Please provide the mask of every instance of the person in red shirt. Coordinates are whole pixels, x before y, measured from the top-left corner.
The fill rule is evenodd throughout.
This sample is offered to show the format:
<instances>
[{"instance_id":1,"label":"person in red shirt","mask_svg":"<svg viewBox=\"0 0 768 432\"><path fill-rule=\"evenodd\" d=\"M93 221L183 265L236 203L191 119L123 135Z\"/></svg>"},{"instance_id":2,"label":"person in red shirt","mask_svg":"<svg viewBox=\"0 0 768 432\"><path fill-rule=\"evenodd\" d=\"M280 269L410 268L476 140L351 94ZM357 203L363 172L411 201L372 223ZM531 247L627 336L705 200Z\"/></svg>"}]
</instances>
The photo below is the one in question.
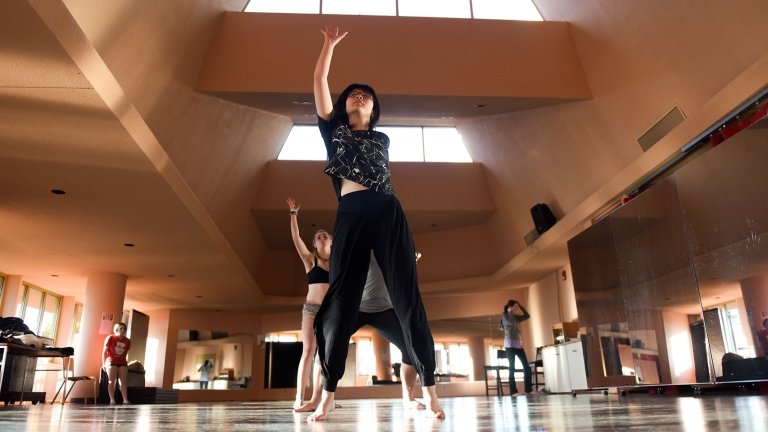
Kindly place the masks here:
<instances>
[{"instance_id":1,"label":"person in red shirt","mask_svg":"<svg viewBox=\"0 0 768 432\"><path fill-rule=\"evenodd\" d=\"M130 340L125 336L127 329L126 324L122 322L118 322L113 327L114 334L110 335L105 339L102 360L103 369L107 372L109 380L108 389L110 404L115 405L115 388L119 377L123 404L129 404L127 392L128 365L127 360L127 354L130 348Z\"/></svg>"}]
</instances>

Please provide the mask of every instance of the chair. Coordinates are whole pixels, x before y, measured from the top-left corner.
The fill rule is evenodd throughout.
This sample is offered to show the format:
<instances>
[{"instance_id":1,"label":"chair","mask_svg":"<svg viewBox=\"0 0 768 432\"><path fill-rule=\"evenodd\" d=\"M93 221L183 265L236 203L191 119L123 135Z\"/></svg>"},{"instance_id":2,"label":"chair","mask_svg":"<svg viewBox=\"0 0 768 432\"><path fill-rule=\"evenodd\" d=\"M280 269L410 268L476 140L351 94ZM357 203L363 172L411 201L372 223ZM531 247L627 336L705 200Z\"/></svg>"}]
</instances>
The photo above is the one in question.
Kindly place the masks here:
<instances>
[{"instance_id":1,"label":"chair","mask_svg":"<svg viewBox=\"0 0 768 432\"><path fill-rule=\"evenodd\" d=\"M541 356L541 352L543 347L536 347L536 353L535 360L530 362L529 361L529 365L534 383L534 388L538 391L540 386L543 387L545 383L544 381L545 377L544 372L543 361ZM541 376L541 381L539 380L539 376Z\"/></svg>"},{"instance_id":2,"label":"chair","mask_svg":"<svg viewBox=\"0 0 768 432\"><path fill-rule=\"evenodd\" d=\"M65 386L66 382L71 382L71 385L62 393L62 405L65 404L68 397L78 382L84 381L85 382L93 382L93 390L92 397L95 405L96 401L96 381L94 376L68 376L71 371L71 359L68 359L65 363L64 378L53 398L50 404L54 404L59 394ZM84 397L85 404L87 403L88 397Z\"/></svg>"}]
</instances>

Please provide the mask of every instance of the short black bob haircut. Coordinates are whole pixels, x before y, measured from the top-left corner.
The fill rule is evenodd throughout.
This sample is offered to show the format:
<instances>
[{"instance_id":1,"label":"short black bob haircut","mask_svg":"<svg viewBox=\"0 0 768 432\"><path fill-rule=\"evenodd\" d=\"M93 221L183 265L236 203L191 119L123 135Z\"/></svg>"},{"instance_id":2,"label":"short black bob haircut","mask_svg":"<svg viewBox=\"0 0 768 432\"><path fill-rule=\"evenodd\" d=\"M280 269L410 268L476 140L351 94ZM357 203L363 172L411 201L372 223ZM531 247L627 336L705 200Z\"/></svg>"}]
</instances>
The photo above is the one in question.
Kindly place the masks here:
<instances>
[{"instance_id":1,"label":"short black bob haircut","mask_svg":"<svg viewBox=\"0 0 768 432\"><path fill-rule=\"evenodd\" d=\"M374 103L369 124L369 130L375 128L380 116L380 108L377 96L373 88L366 84L354 83L348 86L338 97L333 107L334 115L344 124L349 125L349 119L346 110L346 101L350 93L355 90L359 89L369 93L373 96L373 103Z\"/></svg>"}]
</instances>

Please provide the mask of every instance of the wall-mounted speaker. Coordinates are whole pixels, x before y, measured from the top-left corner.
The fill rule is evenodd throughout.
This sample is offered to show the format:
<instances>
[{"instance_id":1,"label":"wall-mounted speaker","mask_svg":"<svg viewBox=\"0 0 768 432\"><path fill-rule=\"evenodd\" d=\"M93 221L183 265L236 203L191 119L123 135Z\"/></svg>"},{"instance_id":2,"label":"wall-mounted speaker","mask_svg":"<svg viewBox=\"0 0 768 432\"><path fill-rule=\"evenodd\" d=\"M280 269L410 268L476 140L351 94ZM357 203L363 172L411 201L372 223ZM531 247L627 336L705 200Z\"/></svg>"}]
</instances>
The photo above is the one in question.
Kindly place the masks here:
<instances>
[{"instance_id":1,"label":"wall-mounted speaker","mask_svg":"<svg viewBox=\"0 0 768 432\"><path fill-rule=\"evenodd\" d=\"M539 203L531 207L531 213L536 230L540 234L545 232L555 225L556 219L547 204Z\"/></svg>"}]
</instances>

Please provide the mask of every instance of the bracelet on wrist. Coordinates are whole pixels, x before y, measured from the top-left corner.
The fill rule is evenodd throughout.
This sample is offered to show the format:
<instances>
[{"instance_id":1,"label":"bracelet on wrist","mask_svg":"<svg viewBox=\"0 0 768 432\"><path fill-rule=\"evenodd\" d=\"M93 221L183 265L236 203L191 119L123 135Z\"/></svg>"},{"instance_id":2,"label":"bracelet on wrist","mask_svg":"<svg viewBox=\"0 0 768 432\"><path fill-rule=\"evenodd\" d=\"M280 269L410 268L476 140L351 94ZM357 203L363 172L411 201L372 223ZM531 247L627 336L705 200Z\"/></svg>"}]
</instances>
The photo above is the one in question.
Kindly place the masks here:
<instances>
[{"instance_id":1,"label":"bracelet on wrist","mask_svg":"<svg viewBox=\"0 0 768 432\"><path fill-rule=\"evenodd\" d=\"M297 215L299 211L298 209L290 209L289 213L292 215Z\"/></svg>"}]
</instances>

